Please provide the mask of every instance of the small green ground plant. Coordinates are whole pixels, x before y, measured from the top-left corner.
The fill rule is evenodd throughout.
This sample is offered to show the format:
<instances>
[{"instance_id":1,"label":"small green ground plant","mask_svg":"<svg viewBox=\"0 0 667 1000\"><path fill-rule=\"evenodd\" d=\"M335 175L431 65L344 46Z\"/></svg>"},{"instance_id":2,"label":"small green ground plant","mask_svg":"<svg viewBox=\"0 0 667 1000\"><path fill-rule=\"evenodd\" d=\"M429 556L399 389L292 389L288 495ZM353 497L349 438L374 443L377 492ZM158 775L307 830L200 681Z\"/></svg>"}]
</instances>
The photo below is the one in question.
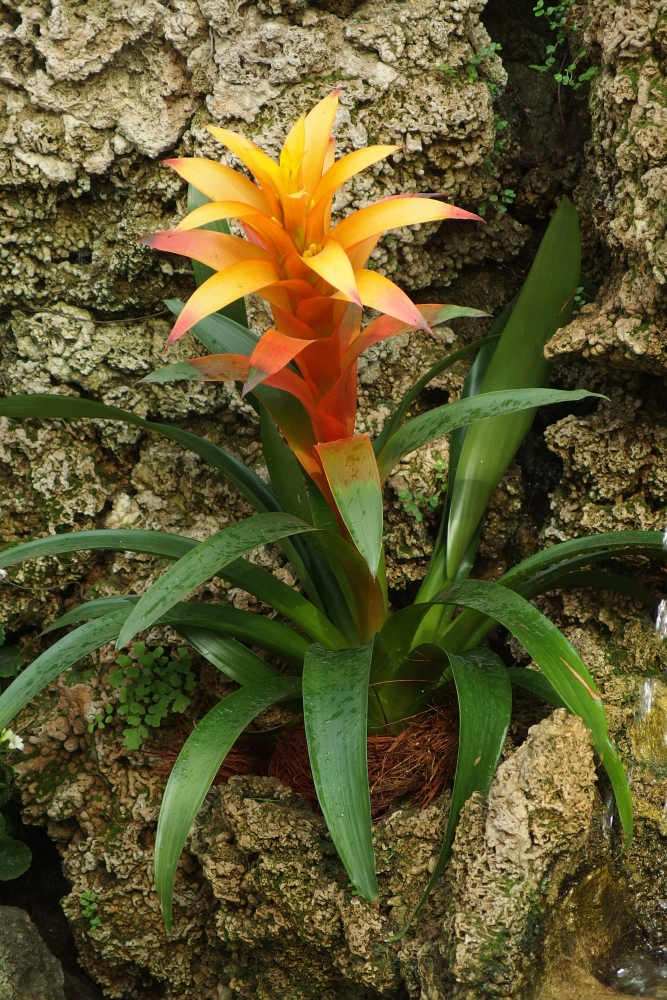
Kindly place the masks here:
<instances>
[{"instance_id":1,"label":"small green ground plant","mask_svg":"<svg viewBox=\"0 0 667 1000\"><path fill-rule=\"evenodd\" d=\"M538 0L533 10L536 17L548 17L550 31L556 32L554 41L546 46L544 64L531 64L530 68L539 72L553 71L554 78L560 85L576 90L591 79L598 70L598 66L591 66L580 73L579 69L581 64L586 58L588 53L586 49L579 50L566 67L564 54L560 67L554 71L558 54L567 52L567 41L566 28L570 11L577 0L563 0L559 3L547 6L543 0ZM569 26L574 36L580 29L580 25L575 23Z\"/></svg>"},{"instance_id":2,"label":"small green ground plant","mask_svg":"<svg viewBox=\"0 0 667 1000\"><path fill-rule=\"evenodd\" d=\"M105 705L105 714L99 713L88 727L90 733L96 728L101 729L118 717L126 724L123 734L125 747L137 751L149 733L148 727L158 728L170 712L183 713L190 704L189 694L196 686L196 677L192 669L192 661L185 647L181 647L169 657L162 646L149 650L144 642L132 643L130 654L119 653L116 658L117 668L109 671L109 682L116 691L117 705Z\"/></svg>"},{"instance_id":3,"label":"small green ground plant","mask_svg":"<svg viewBox=\"0 0 667 1000\"><path fill-rule=\"evenodd\" d=\"M92 890L82 892L79 898L79 904L81 908L81 915L87 922L89 929L93 932L102 927L102 921L98 913L97 893Z\"/></svg>"},{"instance_id":4,"label":"small green ground plant","mask_svg":"<svg viewBox=\"0 0 667 1000\"><path fill-rule=\"evenodd\" d=\"M625 769L608 735L604 706L592 676L567 638L530 601L541 593L569 587L605 587L654 605L654 597L624 574L599 571L598 564L626 555L665 558L660 533L628 530L573 539L538 552L493 581L470 579L486 507L533 422L537 407L595 399L595 392L548 389L550 369L542 347L568 319L581 281L578 213L567 199L560 201L518 299L497 318L487 336L440 359L412 387L375 438L355 433L357 358L366 347L397 334L480 312L441 304L415 306L390 280L364 265L382 232L394 227L441 219L481 220L436 199L400 195L359 210L332 228L329 216L334 192L346 179L397 149L390 146L358 150L335 162L329 140L339 96L333 93L293 126L277 164L245 138L212 126L210 130L248 165L256 184L220 163L201 159L170 161L190 185L190 212L177 229L146 238L150 246L194 258L199 286L187 303L169 302L177 320L167 344L190 328L210 354L162 368L147 378L156 384L183 379L238 382L257 413L270 485L226 450L188 431L72 395L21 395L0 399L0 415L12 418L120 420L174 440L200 456L238 488L257 513L201 542L175 534L131 529L82 531L39 538L0 552L0 568L59 553L98 549L144 552L174 563L145 593L87 601L49 626L67 631L18 675L0 695L0 726L4 726L52 679L87 654L112 641L120 651L155 624L167 626L240 686L202 717L180 752L163 795L155 847L155 878L167 927L171 926L173 881L187 835L225 756L256 716L274 703L286 702L302 711L313 780L325 820L355 892L371 903L378 899L367 762L368 734L396 735L449 692L459 703L459 748L449 816L441 850L424 899L449 858L461 808L473 792L488 792L509 728L515 685L583 718L612 786L626 842L632 836L633 810ZM382 485L404 457L447 433L451 440L441 522L426 576L412 605L391 613L384 565ZM171 669L187 696L188 669L137 653L119 661L117 680L126 691L127 720L138 729L156 709L140 670ZM194 590L216 575L271 605L289 624L223 604L185 600ZM424 388L447 368L474 354L460 399L411 417L411 408ZM296 590L243 556L271 541L280 543L300 583ZM508 668L485 642L499 624L522 643L538 669ZM259 292L271 305L276 326L259 337L243 324L245 312L238 296ZM225 218L241 218L247 240L229 235ZM363 327L362 305L382 313Z\"/></svg>"}]
</instances>

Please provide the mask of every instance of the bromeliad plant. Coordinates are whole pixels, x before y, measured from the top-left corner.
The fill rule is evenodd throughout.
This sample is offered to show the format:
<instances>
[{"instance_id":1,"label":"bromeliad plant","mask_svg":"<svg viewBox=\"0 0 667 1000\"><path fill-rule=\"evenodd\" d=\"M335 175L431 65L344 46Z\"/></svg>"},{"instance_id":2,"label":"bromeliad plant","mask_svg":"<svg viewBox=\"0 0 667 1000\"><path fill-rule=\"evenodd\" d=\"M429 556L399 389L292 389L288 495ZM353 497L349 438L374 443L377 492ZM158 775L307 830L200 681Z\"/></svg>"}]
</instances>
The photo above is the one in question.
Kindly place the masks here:
<instances>
[{"instance_id":1,"label":"bromeliad plant","mask_svg":"<svg viewBox=\"0 0 667 1000\"><path fill-rule=\"evenodd\" d=\"M448 219L477 219L430 196L399 195L359 210L331 227L332 195L352 175L398 150L394 145L362 149L336 160L331 132L338 103L334 92L293 125L277 163L246 139L223 129L210 129L247 167L255 181L208 159L176 159L169 163L190 185L190 213L176 229L144 239L152 247L192 257L199 287L187 303L168 303L178 318L167 344L191 329L211 354L156 371L147 381L235 380L258 413L270 486L229 453L195 434L85 399L53 395L14 396L0 401L0 416L116 419L165 435L201 456L234 483L258 513L200 542L174 534L135 530L86 531L40 538L1 553L0 568L46 555L100 548L152 553L175 562L144 595L90 600L49 627L75 626L20 673L0 697L0 729L51 679L83 656L110 641L123 648L152 624L167 625L240 686L202 718L182 749L165 789L155 847L155 877L165 920L170 927L174 874L187 834L226 754L255 716L277 701L301 704L315 789L334 842L357 892L370 902L377 899L366 754L368 732L395 734L453 685L459 702L460 732L457 767L447 830L431 886L449 858L460 809L472 792L488 790L510 722L513 683L582 716L613 786L623 829L631 837L632 807L623 765L608 738L604 708L590 673L566 638L529 601L537 594L560 587L604 585L652 602L652 597L626 577L585 568L621 553L661 555L661 537L655 532L615 532L559 544L526 560L495 582L469 580L486 505L530 427L536 407L595 395L549 389L542 345L567 318L579 281L580 246L576 211L565 198L558 207L516 304L501 315L487 337L440 360L414 385L375 439L356 433L357 361L364 348L394 335L478 311L446 305L415 305L387 278L365 266L381 234L389 228ZM414 605L390 615L384 566L382 484L405 455L445 433L452 433L446 502L429 569ZM188 594L215 574L251 593L291 621L293 627L231 606L186 601ZM477 351L461 399L409 419L409 410L422 389L447 367ZM242 556L268 542L280 542L302 587L294 590ZM540 669L508 668L483 642L498 622L523 644ZM270 304L275 326L260 338L245 327L241 297L255 291ZM248 647L265 651L286 667L277 670ZM231 236L225 219L238 219L245 237ZM362 328L363 305L382 314Z\"/></svg>"}]
</instances>

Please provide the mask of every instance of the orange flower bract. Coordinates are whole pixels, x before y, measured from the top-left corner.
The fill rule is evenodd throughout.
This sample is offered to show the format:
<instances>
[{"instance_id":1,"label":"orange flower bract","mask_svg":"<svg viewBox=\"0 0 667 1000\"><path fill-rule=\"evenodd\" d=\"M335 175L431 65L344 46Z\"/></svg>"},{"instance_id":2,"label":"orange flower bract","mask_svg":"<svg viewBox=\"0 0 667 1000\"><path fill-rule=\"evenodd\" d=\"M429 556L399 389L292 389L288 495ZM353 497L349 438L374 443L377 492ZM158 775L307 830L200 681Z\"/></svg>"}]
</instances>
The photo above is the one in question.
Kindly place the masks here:
<instances>
[{"instance_id":1,"label":"orange flower bract","mask_svg":"<svg viewBox=\"0 0 667 1000\"><path fill-rule=\"evenodd\" d=\"M429 331L429 319L436 319L440 306L416 306L398 286L365 265L382 234L390 228L449 219L479 219L475 215L424 195L399 195L360 209L331 228L331 206L336 190L358 172L396 152L400 146L384 145L357 150L336 161L331 134L338 105L338 91L334 91L294 124L284 143L278 164L244 136L211 125L208 130L245 164L256 183L227 166L201 158L167 160L167 164L212 201L191 212L174 231L161 232L142 240L154 248L195 258L217 272L195 291L180 314L168 340L167 347L199 321L245 295L257 293L270 303L275 326L262 336L251 356L213 355L190 362L208 380L236 379L244 382L244 394L261 383L287 391L302 403L312 426L305 435L282 425L282 430L308 473L326 488L314 445L353 436L357 399L357 365L359 354L369 345L415 327ZM239 221L246 239L197 228L209 222L233 218ZM362 330L361 319L364 305L384 314Z\"/></svg>"}]
</instances>

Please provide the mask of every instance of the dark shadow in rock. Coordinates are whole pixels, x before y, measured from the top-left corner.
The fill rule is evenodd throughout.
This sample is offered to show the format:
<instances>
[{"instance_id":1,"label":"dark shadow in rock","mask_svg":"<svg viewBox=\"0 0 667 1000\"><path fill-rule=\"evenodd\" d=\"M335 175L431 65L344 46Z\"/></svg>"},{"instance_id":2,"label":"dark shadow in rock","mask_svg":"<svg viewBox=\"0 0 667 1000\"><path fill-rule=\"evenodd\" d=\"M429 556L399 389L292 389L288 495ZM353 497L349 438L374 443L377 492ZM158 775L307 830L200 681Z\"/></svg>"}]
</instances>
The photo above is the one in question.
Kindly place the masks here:
<instances>
[{"instance_id":1,"label":"dark shadow in rock","mask_svg":"<svg viewBox=\"0 0 667 1000\"><path fill-rule=\"evenodd\" d=\"M2 810L10 820L14 836L27 844L32 852L33 860L29 869L17 879L0 883L0 905L19 907L27 912L50 951L62 963L65 980L65 994L68 1000L104 1000L100 988L78 967L78 956L73 936L59 901L70 892L70 887L62 872L60 856L56 846L43 827L23 825L17 803L11 802Z\"/></svg>"}]
</instances>

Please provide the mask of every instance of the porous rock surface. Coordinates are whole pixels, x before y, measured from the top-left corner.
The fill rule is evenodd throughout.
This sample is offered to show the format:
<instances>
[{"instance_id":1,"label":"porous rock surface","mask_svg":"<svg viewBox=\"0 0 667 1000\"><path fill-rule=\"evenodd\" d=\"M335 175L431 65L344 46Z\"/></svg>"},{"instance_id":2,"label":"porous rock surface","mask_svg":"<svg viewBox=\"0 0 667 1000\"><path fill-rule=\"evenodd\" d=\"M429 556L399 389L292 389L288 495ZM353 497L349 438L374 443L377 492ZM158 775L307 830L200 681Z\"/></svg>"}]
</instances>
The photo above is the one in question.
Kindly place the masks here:
<instances>
[{"instance_id":1,"label":"porous rock surface","mask_svg":"<svg viewBox=\"0 0 667 1000\"><path fill-rule=\"evenodd\" d=\"M186 426L225 446L264 477L256 418L231 386L140 386L136 381L160 364L169 325L161 299L187 296L194 287L187 261L152 255L135 238L171 225L185 212L183 184L157 161L167 155L208 155L234 163L204 130L208 121L239 129L275 155L288 123L336 85L343 86L336 131L340 153L374 142L400 142L405 149L345 187L334 205L338 215L397 190L443 191L449 200L473 210L500 186L487 164L497 138L488 82L503 86L505 73L497 55L485 56L468 76L468 61L489 44L477 0L388 2L259 0L243 6L210 0L1 3L0 8L0 343L4 391L77 394ZM382 902L377 912L352 896L319 816L288 790L267 778L235 778L211 792L176 876L175 937L165 936L152 883L152 845L163 780L150 753L126 755L114 730L88 735L87 726L112 694L104 679L108 650L87 671L56 682L19 720L30 751L15 768L28 822L44 823L61 848L72 891L65 905L85 965L112 997L199 1000L399 997L403 988L420 1000L505 996L535 1000L540 956L558 952L567 936L557 917L578 927L576 894L555 905L561 886L606 876L617 843L604 839L587 735L580 725L558 714L530 732L514 734L487 804L475 799L466 808L449 871L410 936L390 947L385 937L403 926L432 869L446 821L446 799L420 814L402 811L376 827ZM481 543L481 571L490 578L543 544L593 531L665 526L665 284L662 174L665 169L662 10L642 0L615 6L592 0L580 15L592 61L601 67L590 88L593 135L575 196L587 236L610 264L598 297L546 346L559 387L586 386L610 399L549 423L536 463L524 449L492 501ZM178 445L133 426L95 421L38 423L0 420L0 540L2 545L51 532L96 526L158 528L203 538L251 512L239 493ZM643 895L645 906L631 918L657 948L667 939L659 908L664 840L665 763L634 728L645 684L667 664L647 611L634 601L578 592L540 598L540 607L563 627L596 678L608 707L612 732L632 770L639 825L633 850L612 877L624 890L616 902ZM3 582L0 619L11 631L31 632L83 598L145 589L163 567L148 556L85 554L27 563ZM461 270L510 261L528 236L510 212L489 214L487 226L445 224L398 231L380 242L374 263L418 295L436 299ZM360 365L359 430L376 430L417 375L470 334L457 324L431 339L418 332L370 349ZM388 579L399 590L423 576L434 520L406 515L398 490L434 495L445 440L403 460L386 490ZM518 216L547 217L555 191L570 191L578 168L573 157L545 177L541 163L516 180ZM458 397L466 364L440 376L424 406ZM467 284L477 297L465 303L497 312L498 282L490 277ZM576 953L582 997L598 995L600 968ZM248 607L248 597L214 579L201 594ZM92 928L81 914L81 892L97 892L101 926ZM267 547L252 556L293 583L277 548ZM565 995L555 959L540 999ZM604 934L590 951L604 964L616 938ZM169 361L189 357L197 348L188 336L172 350ZM660 578L638 565L646 584L661 586ZM561 122L554 97L553 135Z\"/></svg>"},{"instance_id":2,"label":"porous rock surface","mask_svg":"<svg viewBox=\"0 0 667 1000\"><path fill-rule=\"evenodd\" d=\"M606 276L599 302L585 307L579 317L556 336L549 350L552 356L593 358L607 366L653 372L664 377L667 358L667 337L665 315L667 284L667 245L664 212L667 172L667 37L663 4L636 0L612 5L603 0L592 0L571 10L569 21L576 25L591 62L600 68L591 85L592 138L588 145L587 174L578 192L594 225L600 247L611 251L611 274Z\"/></svg>"},{"instance_id":3,"label":"porous rock surface","mask_svg":"<svg viewBox=\"0 0 667 1000\"><path fill-rule=\"evenodd\" d=\"M15 761L27 821L44 824L63 850L63 865L73 890L64 902L86 969L116 998L151 998L160 987L162 996L196 1000L274 998L297 1000L314 995L333 999L395 997L404 982L410 996L444 1000L455 983L457 996L475 997L492 964L502 969L505 984L519 983L530 958L522 941L543 882L548 879L552 894L576 865L577 852L590 830L596 787L589 736L581 723L559 711L532 729L525 744L500 767L486 804L477 798L468 803L456 841L452 865L408 936L393 944L386 939L403 927L434 866L447 819L448 795L422 812L402 809L375 826L374 836L381 896L378 910L352 895L323 821L305 801L270 777L236 777L213 789L198 819L177 872L172 939L165 934L152 881L152 854L155 825L164 781L150 753L126 754L113 732L87 734L85 724L106 698L104 662L93 677L68 686L57 682L22 714L21 724L32 733L24 761ZM80 910L82 892L95 892L100 925L92 928Z\"/></svg>"},{"instance_id":4,"label":"porous rock surface","mask_svg":"<svg viewBox=\"0 0 667 1000\"><path fill-rule=\"evenodd\" d=\"M16 907L0 906L0 1000L47 1000L65 1000L63 971L60 963L49 951L26 912Z\"/></svg>"},{"instance_id":5,"label":"porous rock surface","mask_svg":"<svg viewBox=\"0 0 667 1000\"><path fill-rule=\"evenodd\" d=\"M189 421L193 429L221 438L246 463L257 465L257 427L249 407L229 388L180 383L167 387L138 386L136 381L159 365L169 326L162 299L187 296L194 287L188 261L151 253L135 239L174 224L185 212L185 186L159 159L167 155L206 155L239 165L203 128L210 122L241 130L275 155L291 121L336 86L343 88L336 130L339 155L373 142L398 143L402 151L345 185L333 208L337 215L398 191L441 191L453 202L473 207L499 185L487 168L495 139L493 101L487 82L502 86L507 77L479 18L483 0L333 3L318 7L302 2L234 4L212 0L55 2L0 2L0 343L3 391L82 394L145 416ZM33 425L0 420L0 539L3 544L66 528L170 526L202 538L245 510L234 489L211 486L203 504L200 462L126 424ZM412 288L449 284L463 264L513 255L525 240L525 227L501 215L489 225L430 225L400 230L385 238L375 253L376 266ZM57 612L63 581L88 588L97 577L114 578L112 564L100 555L89 557L48 560L21 570L4 592L2 618L11 628ZM430 548L424 530L397 528L398 584L422 572L415 562ZM361 385L371 387L386 351L380 344L362 364ZM132 583L145 586L148 561L130 557ZM198 352L188 336L169 355L173 362ZM471 58L478 60L475 80L463 72ZM407 380L413 360L402 344Z\"/></svg>"}]
</instances>

